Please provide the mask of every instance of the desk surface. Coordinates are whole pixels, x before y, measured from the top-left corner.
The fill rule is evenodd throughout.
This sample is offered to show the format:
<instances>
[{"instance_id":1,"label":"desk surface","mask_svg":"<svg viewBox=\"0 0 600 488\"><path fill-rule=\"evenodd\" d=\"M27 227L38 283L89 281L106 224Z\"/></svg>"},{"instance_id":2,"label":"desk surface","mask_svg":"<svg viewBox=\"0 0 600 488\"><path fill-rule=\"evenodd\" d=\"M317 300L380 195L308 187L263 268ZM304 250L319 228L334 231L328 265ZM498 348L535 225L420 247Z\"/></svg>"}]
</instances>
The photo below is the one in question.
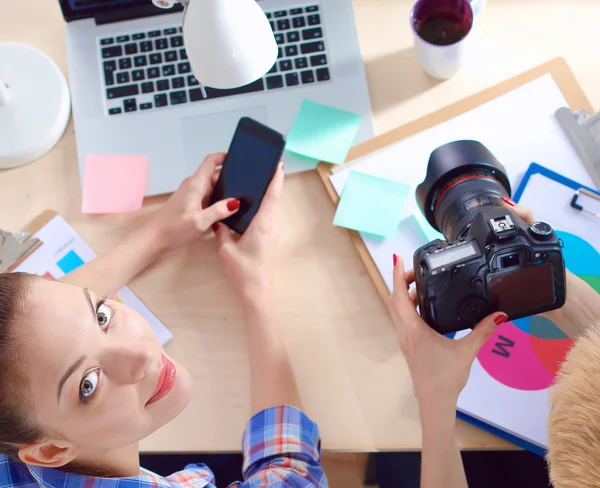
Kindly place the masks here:
<instances>
[{"instance_id":1,"label":"desk surface","mask_svg":"<svg viewBox=\"0 0 600 488\"><path fill-rule=\"evenodd\" d=\"M319 423L325 450L419 450L421 442L418 412L408 371L398 347L391 322L346 232L330 225L335 211L315 172L288 177L281 211L282 245L278 290L281 321L306 410ZM600 16L600 3L593 0L491 0L475 24L476 50L461 73L443 84L426 76L418 67L407 19L412 0L354 0L358 27L378 134L452 103L552 58L565 56L593 106L600 109L600 72L595 64L594 33ZM239 451L241 433L249 414L249 383L246 346L241 314L216 257L214 241L210 239L165 258L133 282L131 288L162 318L176 336L166 350L189 368L196 384L193 402L180 417L141 443L143 451ZM17 229L48 207L59 211L99 253L120 240L139 216L88 217L80 213L80 191L72 122L58 145L41 160L22 168L0 172L1 228ZM18 0L4 3L0 17L0 40L28 43L49 54L66 73L67 66L63 22L57 0ZM463 423L459 427L460 445L465 448L506 447L510 445Z\"/></svg>"}]
</instances>

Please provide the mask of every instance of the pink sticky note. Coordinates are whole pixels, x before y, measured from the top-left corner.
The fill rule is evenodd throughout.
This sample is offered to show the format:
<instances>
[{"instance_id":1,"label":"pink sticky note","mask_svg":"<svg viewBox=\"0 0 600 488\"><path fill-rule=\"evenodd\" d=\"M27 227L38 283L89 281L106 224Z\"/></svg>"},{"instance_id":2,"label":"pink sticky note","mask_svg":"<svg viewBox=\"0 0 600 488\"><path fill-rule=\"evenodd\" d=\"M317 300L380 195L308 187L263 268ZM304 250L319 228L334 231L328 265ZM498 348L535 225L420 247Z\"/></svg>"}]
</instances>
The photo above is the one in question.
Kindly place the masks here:
<instances>
[{"instance_id":1,"label":"pink sticky note","mask_svg":"<svg viewBox=\"0 0 600 488\"><path fill-rule=\"evenodd\" d=\"M144 155L86 155L86 161L83 187L82 212L95 214L132 212L141 208L147 187L148 175L148 156Z\"/></svg>"}]
</instances>

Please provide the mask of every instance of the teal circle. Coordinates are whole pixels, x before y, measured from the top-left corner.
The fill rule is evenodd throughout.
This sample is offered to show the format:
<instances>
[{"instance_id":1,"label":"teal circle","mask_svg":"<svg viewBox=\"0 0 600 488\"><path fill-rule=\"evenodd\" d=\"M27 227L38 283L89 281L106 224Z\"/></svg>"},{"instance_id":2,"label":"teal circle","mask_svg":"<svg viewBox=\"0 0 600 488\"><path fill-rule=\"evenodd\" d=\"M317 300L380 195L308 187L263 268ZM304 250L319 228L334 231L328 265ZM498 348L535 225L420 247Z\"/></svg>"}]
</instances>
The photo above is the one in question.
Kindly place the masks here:
<instances>
[{"instance_id":1,"label":"teal circle","mask_svg":"<svg viewBox=\"0 0 600 488\"><path fill-rule=\"evenodd\" d=\"M584 275L600 275L600 253L590 244L579 237L564 231L557 231L556 234L564 242L563 254L566 266L571 272L577 276Z\"/></svg>"}]
</instances>

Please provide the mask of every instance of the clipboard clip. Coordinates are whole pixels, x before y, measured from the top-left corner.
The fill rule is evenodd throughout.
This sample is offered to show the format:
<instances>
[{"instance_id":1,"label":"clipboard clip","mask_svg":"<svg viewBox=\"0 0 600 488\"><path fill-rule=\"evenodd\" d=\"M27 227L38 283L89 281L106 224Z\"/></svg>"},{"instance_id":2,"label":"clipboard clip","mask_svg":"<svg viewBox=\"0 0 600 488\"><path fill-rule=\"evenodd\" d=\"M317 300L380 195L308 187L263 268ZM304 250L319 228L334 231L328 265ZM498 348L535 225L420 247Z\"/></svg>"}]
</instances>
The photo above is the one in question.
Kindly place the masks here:
<instances>
[{"instance_id":1,"label":"clipboard clip","mask_svg":"<svg viewBox=\"0 0 600 488\"><path fill-rule=\"evenodd\" d=\"M21 261L25 257L40 244L40 240L36 238L31 238L29 233L23 232L16 232L14 233L6 231L0 229L0 273L4 273L8 271L14 263Z\"/></svg>"},{"instance_id":2,"label":"clipboard clip","mask_svg":"<svg viewBox=\"0 0 600 488\"><path fill-rule=\"evenodd\" d=\"M571 207L579 211L581 211L600 219L600 214L593 211L587 209L582 205L580 201L580 197L583 196L591 198L600 202L600 195L599 195L584 188L579 188L575 193L571 201Z\"/></svg>"}]
</instances>

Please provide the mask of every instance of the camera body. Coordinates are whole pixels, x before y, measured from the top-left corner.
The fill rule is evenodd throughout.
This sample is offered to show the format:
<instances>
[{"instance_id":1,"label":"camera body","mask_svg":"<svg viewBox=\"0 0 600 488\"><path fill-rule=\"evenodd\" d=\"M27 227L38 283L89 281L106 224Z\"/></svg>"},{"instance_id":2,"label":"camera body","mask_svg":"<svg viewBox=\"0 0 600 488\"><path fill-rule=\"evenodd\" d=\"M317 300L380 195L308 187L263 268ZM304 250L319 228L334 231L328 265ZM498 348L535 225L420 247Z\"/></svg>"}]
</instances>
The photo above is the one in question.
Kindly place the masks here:
<instances>
[{"instance_id":1,"label":"camera body","mask_svg":"<svg viewBox=\"0 0 600 488\"><path fill-rule=\"evenodd\" d=\"M503 167L483 145L474 141L458 141L439 148L432 154L426 179L417 190L417 198L426 217L433 226L444 234L446 241L436 240L418 249L414 255L415 282L421 316L436 331L445 334L471 328L488 315L501 310L512 320L537 314L562 307L566 299L565 268L561 242L549 224L540 221L529 225L502 203L503 197L510 196L510 186Z\"/></svg>"}]
</instances>

